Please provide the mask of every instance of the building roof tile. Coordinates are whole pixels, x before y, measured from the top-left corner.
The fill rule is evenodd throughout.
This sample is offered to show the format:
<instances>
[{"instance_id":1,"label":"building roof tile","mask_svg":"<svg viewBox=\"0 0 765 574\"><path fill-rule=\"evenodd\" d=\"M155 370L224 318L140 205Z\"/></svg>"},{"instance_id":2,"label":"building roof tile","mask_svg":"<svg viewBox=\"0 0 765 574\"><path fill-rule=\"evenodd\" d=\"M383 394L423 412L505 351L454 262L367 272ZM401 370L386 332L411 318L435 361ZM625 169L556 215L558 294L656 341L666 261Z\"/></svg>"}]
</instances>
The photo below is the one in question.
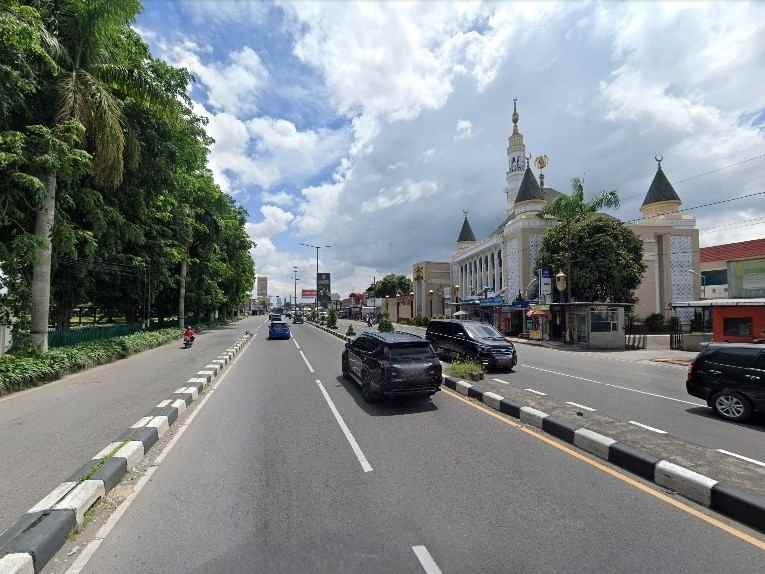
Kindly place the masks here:
<instances>
[{"instance_id":1,"label":"building roof tile","mask_svg":"<svg viewBox=\"0 0 765 574\"><path fill-rule=\"evenodd\" d=\"M706 247L700 249L700 260L702 263L711 262L736 260L757 257L765 257L765 238L752 240Z\"/></svg>"}]
</instances>

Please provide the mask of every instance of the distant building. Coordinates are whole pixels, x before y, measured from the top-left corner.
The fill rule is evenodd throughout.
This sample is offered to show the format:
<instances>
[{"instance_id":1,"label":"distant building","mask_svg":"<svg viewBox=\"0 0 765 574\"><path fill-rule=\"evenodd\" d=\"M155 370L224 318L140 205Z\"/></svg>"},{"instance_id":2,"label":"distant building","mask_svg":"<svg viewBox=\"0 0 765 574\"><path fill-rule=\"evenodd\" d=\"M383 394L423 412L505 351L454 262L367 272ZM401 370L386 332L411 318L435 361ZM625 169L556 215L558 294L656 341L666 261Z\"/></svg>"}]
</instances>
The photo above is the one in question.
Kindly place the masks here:
<instances>
[{"instance_id":1,"label":"distant building","mask_svg":"<svg viewBox=\"0 0 765 574\"><path fill-rule=\"evenodd\" d=\"M473 232L466 212L451 259L451 284L457 285L461 310L491 322L505 332L517 333L527 330L528 300L536 300L538 289L536 273L537 262L546 228L556 224L554 220L538 217L545 207L563 194L544 185L545 156L538 158L539 180L534 174L522 135L518 128L519 116L514 103L512 135L508 138L507 153L508 168L505 177L506 204L502 221L486 239L478 240ZM646 269L635 295L638 300L634 310L636 315L642 318L653 313L663 313L667 318L671 315L670 304L674 301L686 301L697 297L700 288L698 231L693 215L680 212L681 201L662 168L661 161L657 158L657 170L641 207L641 220L627 225L643 242Z\"/></svg>"},{"instance_id":2,"label":"distant building","mask_svg":"<svg viewBox=\"0 0 765 574\"><path fill-rule=\"evenodd\" d=\"M451 264L447 262L424 261L413 264L413 273L414 309L415 316L423 317L444 316L448 313L448 303L452 300L451 277ZM408 294L401 294L403 300Z\"/></svg>"},{"instance_id":3,"label":"distant building","mask_svg":"<svg viewBox=\"0 0 765 574\"><path fill-rule=\"evenodd\" d=\"M258 303L263 309L267 309L270 305L269 306L268 287L268 280L267 276L258 276L256 280L256 298Z\"/></svg>"},{"instance_id":4,"label":"distant building","mask_svg":"<svg viewBox=\"0 0 765 574\"><path fill-rule=\"evenodd\" d=\"M723 299L758 298L765 297L765 239L752 240L706 247L700 249L700 266L703 283L701 299Z\"/></svg>"}]
</instances>

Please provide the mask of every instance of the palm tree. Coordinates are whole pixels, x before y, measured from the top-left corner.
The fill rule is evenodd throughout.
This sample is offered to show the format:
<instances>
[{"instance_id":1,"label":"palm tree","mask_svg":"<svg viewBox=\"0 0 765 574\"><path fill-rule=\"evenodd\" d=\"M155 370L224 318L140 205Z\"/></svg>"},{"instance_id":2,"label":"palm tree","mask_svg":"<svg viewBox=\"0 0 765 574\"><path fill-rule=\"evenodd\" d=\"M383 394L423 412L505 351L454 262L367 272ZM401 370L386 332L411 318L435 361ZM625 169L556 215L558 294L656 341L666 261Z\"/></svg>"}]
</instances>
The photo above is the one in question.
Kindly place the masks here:
<instances>
[{"instance_id":1,"label":"palm tree","mask_svg":"<svg viewBox=\"0 0 765 574\"><path fill-rule=\"evenodd\" d=\"M121 102L118 94L153 103L166 101L162 92L139 65L125 65L125 47L132 32L127 26L141 9L140 0L66 0L57 6L55 16L57 42L50 44L49 51L59 67L55 88L57 97L55 123L60 124L74 119L85 127L86 144L93 154L92 172L99 185L115 187L123 180L123 155L126 137ZM48 312L50 303L51 257L52 253L51 234L55 220L57 172L47 173L46 192L41 208L36 212L35 235L41 244L33 268L31 322L32 342L41 351L47 351Z\"/></svg>"},{"instance_id":2,"label":"palm tree","mask_svg":"<svg viewBox=\"0 0 765 574\"><path fill-rule=\"evenodd\" d=\"M574 177L571 181L572 191L571 195L563 195L544 207L539 216L545 218L553 218L565 225L567 238L567 270L566 299L571 302L571 291L573 281L571 263L572 258L571 247L571 228L574 224L591 216L604 208L619 208L620 201L616 190L602 191L589 202L584 199L583 179ZM568 329L569 340L573 340L573 333L570 325Z\"/></svg>"}]
</instances>

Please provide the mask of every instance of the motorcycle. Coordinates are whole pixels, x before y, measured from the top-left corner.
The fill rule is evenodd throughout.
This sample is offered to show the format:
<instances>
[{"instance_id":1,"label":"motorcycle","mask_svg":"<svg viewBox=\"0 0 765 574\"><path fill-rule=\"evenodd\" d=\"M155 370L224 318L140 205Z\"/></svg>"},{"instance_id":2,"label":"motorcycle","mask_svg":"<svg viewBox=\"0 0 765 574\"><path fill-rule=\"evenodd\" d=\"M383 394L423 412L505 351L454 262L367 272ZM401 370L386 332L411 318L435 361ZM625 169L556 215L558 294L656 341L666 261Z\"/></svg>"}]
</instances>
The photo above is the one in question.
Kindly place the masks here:
<instances>
[{"instance_id":1,"label":"motorcycle","mask_svg":"<svg viewBox=\"0 0 765 574\"><path fill-rule=\"evenodd\" d=\"M184 336L183 341L183 347L184 349L188 349L192 347L195 337L191 336Z\"/></svg>"}]
</instances>

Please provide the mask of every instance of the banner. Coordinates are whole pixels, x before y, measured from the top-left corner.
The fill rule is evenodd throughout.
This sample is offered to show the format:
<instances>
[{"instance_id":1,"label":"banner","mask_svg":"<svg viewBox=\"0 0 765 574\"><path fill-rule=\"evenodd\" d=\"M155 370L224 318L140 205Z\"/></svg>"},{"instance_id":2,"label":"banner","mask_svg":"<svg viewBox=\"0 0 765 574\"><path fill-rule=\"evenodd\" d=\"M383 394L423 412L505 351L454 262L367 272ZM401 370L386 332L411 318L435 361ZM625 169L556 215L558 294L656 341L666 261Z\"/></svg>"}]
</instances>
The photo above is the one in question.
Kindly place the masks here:
<instances>
[{"instance_id":1,"label":"banner","mask_svg":"<svg viewBox=\"0 0 765 574\"><path fill-rule=\"evenodd\" d=\"M317 291L314 289L302 289L301 292L301 296L303 299L310 298L312 299L316 297Z\"/></svg>"},{"instance_id":2,"label":"banner","mask_svg":"<svg viewBox=\"0 0 765 574\"><path fill-rule=\"evenodd\" d=\"M317 273L318 304L321 307L329 307L331 300L331 292L330 273Z\"/></svg>"}]
</instances>

